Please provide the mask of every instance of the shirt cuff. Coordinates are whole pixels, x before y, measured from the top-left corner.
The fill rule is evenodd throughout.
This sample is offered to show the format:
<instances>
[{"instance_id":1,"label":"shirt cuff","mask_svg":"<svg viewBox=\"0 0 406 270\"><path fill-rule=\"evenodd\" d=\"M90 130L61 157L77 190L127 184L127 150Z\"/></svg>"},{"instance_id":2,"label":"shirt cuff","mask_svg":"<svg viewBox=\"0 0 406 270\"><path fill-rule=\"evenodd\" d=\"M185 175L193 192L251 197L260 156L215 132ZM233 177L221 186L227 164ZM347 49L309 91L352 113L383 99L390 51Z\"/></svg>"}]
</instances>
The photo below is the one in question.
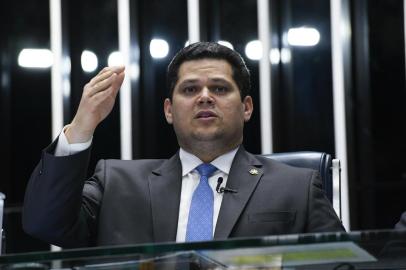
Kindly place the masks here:
<instances>
[{"instance_id":1,"label":"shirt cuff","mask_svg":"<svg viewBox=\"0 0 406 270\"><path fill-rule=\"evenodd\" d=\"M89 148L92 142L93 137L90 138L89 141L83 143L79 143L69 144L69 143L64 132L67 127L66 125L61 132L56 146L54 155L57 156L66 156L73 155L77 153L85 150Z\"/></svg>"}]
</instances>

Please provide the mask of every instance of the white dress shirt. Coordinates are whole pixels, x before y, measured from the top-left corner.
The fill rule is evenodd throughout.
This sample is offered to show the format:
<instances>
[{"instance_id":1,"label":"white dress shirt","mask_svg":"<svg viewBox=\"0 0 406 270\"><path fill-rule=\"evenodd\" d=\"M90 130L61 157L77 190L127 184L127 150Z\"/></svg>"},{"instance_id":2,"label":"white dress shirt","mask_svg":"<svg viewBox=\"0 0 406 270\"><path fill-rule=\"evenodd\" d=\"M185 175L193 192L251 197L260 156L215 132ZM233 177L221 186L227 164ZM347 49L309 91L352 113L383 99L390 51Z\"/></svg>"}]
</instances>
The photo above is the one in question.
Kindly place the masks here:
<instances>
[{"instance_id":1,"label":"white dress shirt","mask_svg":"<svg viewBox=\"0 0 406 270\"><path fill-rule=\"evenodd\" d=\"M203 163L198 157L180 148L179 155L182 167L182 183L177 232L176 241L180 243L185 241L189 212L193 193L200 181L200 176L195 168ZM210 163L218 169L216 170L209 179L209 184L213 191L214 196L213 229L213 234L214 234L217 221L223 196L224 193L217 193L216 188L219 176L223 178L223 181L220 187L225 187L227 182L228 177L232 162L238 149L237 148L229 152L218 157ZM86 149L91 145L92 139L84 143L69 144L63 131L62 133L61 131L55 151L55 156L66 156L75 154Z\"/></svg>"},{"instance_id":2,"label":"white dress shirt","mask_svg":"<svg viewBox=\"0 0 406 270\"><path fill-rule=\"evenodd\" d=\"M177 232L176 242L181 242L185 241L188 218L193 193L200 181L200 176L195 168L199 165L203 163L201 160L192 154L187 152L181 148L179 154L182 165L182 183ZM217 193L216 188L219 176L223 178L222 187L226 186L227 180L233 159L238 149L238 148L220 156L211 162L217 169L208 180L209 184L213 191L214 195L213 222L213 233L214 233L223 196L224 193Z\"/></svg>"},{"instance_id":3,"label":"white dress shirt","mask_svg":"<svg viewBox=\"0 0 406 270\"><path fill-rule=\"evenodd\" d=\"M90 146L92 142L92 138L88 141L83 143L79 143L69 144L64 132L66 130L67 126L65 126L62 131L59 135L58 141L56 146L54 155L57 156L67 156L75 154L82 151L86 149Z\"/></svg>"}]
</instances>

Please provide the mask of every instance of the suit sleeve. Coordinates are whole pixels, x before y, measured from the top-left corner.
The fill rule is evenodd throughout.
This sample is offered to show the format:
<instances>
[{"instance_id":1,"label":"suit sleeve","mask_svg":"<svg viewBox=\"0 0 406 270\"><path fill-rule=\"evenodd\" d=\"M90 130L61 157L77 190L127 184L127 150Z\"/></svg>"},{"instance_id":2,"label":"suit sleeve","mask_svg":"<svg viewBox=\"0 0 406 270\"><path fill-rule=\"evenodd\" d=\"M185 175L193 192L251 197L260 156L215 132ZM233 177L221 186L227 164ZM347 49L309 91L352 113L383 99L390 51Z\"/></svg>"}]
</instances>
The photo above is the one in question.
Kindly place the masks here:
<instances>
[{"instance_id":1,"label":"suit sleeve","mask_svg":"<svg viewBox=\"0 0 406 270\"><path fill-rule=\"evenodd\" d=\"M334 209L322 189L322 184L319 173L316 171L314 171L311 176L309 188L308 218L307 227L307 232L328 232L343 231L345 230L340 220L336 214Z\"/></svg>"},{"instance_id":2,"label":"suit sleeve","mask_svg":"<svg viewBox=\"0 0 406 270\"><path fill-rule=\"evenodd\" d=\"M54 150L56 141L43 151L41 160L33 172L28 183L25 195L22 220L24 230L29 234L46 242L63 247L82 247L92 245L95 238L98 208L103 189L97 179L91 179L85 184L86 175L90 156L90 149L81 152L70 156L57 157L52 154Z\"/></svg>"},{"instance_id":3,"label":"suit sleeve","mask_svg":"<svg viewBox=\"0 0 406 270\"><path fill-rule=\"evenodd\" d=\"M406 229L406 212L403 212L399 221L395 226L395 229Z\"/></svg>"}]
</instances>

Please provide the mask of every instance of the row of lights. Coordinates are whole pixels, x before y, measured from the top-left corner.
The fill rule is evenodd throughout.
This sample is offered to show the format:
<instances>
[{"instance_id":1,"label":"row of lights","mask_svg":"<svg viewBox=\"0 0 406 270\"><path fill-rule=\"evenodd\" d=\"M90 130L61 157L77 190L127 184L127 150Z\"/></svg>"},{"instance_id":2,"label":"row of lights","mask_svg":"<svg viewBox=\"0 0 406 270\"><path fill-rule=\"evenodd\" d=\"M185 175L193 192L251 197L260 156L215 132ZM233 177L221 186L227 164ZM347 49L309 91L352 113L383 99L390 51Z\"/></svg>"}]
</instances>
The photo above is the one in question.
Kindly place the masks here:
<instances>
[{"instance_id":1,"label":"row of lights","mask_svg":"<svg viewBox=\"0 0 406 270\"><path fill-rule=\"evenodd\" d=\"M18 64L23 67L30 68L48 68L52 66L53 62L53 56L51 51L47 49L23 49L18 56ZM318 44L320 40L320 34L316 29L301 27L302 28L293 28L288 31L286 38L289 45L294 46L314 46ZM155 59L165 58L169 52L169 46L168 42L162 39L152 39L149 47L151 56ZM98 67L98 59L95 53L88 50L82 51L81 59L82 69L86 72L94 72ZM257 60L261 59L263 54L262 43L258 40L248 42L245 48L246 57L252 60ZM282 49L281 51L277 49L272 49L269 56L271 63L276 64L281 61L284 63L289 62L291 57L289 49ZM113 66L122 65L124 62L120 53L116 51L111 53L108 58L108 65ZM218 41L218 43L228 47L234 49L233 45L226 41ZM185 46L189 45L189 42L186 42Z\"/></svg>"}]
</instances>

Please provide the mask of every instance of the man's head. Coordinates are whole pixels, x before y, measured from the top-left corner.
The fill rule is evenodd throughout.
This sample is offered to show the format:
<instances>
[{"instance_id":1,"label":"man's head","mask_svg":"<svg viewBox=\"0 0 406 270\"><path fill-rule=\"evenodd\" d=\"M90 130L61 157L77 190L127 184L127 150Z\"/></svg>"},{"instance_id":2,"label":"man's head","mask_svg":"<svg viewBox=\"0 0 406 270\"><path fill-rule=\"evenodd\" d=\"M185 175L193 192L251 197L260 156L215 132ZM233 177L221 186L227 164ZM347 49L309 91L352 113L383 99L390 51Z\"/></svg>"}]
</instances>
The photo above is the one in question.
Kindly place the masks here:
<instances>
[{"instance_id":1,"label":"man's head","mask_svg":"<svg viewBox=\"0 0 406 270\"><path fill-rule=\"evenodd\" d=\"M235 51L227 47L214 42L197 42L185 47L176 54L170 63L167 70L167 76L168 98L172 99L174 88L179 78L179 69L182 64L187 61L202 59L214 59L225 60L231 65L233 73L232 76L238 87L240 92L241 98L242 99L250 93L250 73L241 55Z\"/></svg>"},{"instance_id":2,"label":"man's head","mask_svg":"<svg viewBox=\"0 0 406 270\"><path fill-rule=\"evenodd\" d=\"M238 77L234 67L227 59L211 56L203 57L204 54L198 57L181 61L175 59L170 65L176 67L176 78L173 82L170 98L166 99L164 103L165 116L168 123L173 125L180 146L187 151L193 153L203 161L208 162L225 153L235 148L242 143L244 123L250 119L253 109L252 98L241 90L237 82L242 80ZM245 69L244 75L247 80L246 84L249 88L249 74L241 58L241 62ZM210 43L202 43L203 47L216 47L221 46ZM231 51L227 47L227 52Z\"/></svg>"}]
</instances>

